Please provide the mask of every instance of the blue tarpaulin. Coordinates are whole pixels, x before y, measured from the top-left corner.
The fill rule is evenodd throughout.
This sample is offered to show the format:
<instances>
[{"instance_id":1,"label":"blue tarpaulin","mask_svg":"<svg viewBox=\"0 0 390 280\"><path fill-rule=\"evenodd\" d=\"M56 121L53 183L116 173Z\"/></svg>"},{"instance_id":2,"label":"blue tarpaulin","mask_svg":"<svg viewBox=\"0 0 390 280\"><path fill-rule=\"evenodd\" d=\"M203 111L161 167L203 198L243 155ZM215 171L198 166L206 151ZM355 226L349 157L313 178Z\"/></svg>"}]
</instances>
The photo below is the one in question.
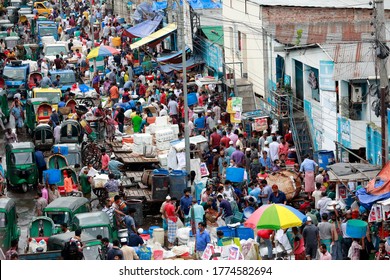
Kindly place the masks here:
<instances>
[{"instance_id":1,"label":"blue tarpaulin","mask_svg":"<svg viewBox=\"0 0 390 280\"><path fill-rule=\"evenodd\" d=\"M180 52L175 52L175 53L164 56L157 58L157 62L164 62L174 58L182 55L182 51L178 51ZM190 50L189 47L186 47L186 52L188 52Z\"/></svg>"},{"instance_id":2,"label":"blue tarpaulin","mask_svg":"<svg viewBox=\"0 0 390 280\"><path fill-rule=\"evenodd\" d=\"M187 0L190 5L194 10L199 9L217 9L222 8L222 0ZM157 1L159 2L154 1L153 4L153 8L155 11L162 10L167 8L167 1ZM175 9L175 3L174 1L173 9ZM179 2L182 3L182 1Z\"/></svg>"},{"instance_id":3,"label":"blue tarpaulin","mask_svg":"<svg viewBox=\"0 0 390 280\"><path fill-rule=\"evenodd\" d=\"M171 64L161 65L160 67L163 72L168 73L176 70L177 71L182 71L183 68L182 63L177 63L179 64ZM191 58L186 61L186 69L188 70L200 64L204 62L198 59L196 60L193 58Z\"/></svg>"},{"instance_id":4,"label":"blue tarpaulin","mask_svg":"<svg viewBox=\"0 0 390 280\"><path fill-rule=\"evenodd\" d=\"M388 198L390 198L390 193L386 193L381 195L375 196L376 195L371 195L367 193L365 188L362 188L356 191L356 195L361 203L364 204L372 206L372 204L378 201L384 200Z\"/></svg>"},{"instance_id":5,"label":"blue tarpaulin","mask_svg":"<svg viewBox=\"0 0 390 280\"><path fill-rule=\"evenodd\" d=\"M148 36L154 32L161 22L162 20L162 16L158 15L152 19L144 21L132 27L127 29L124 31L124 35L128 36L129 37L134 37L143 38Z\"/></svg>"}]
</instances>

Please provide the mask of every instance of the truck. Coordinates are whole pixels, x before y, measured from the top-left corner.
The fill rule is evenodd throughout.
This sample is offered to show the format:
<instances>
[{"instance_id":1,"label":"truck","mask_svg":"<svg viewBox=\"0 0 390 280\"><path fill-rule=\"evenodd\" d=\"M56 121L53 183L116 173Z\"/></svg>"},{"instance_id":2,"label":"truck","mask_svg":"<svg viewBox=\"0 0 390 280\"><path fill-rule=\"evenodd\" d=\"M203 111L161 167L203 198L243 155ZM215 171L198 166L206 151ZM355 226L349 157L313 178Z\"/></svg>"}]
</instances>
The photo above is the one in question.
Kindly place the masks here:
<instances>
[{"instance_id":1,"label":"truck","mask_svg":"<svg viewBox=\"0 0 390 280\"><path fill-rule=\"evenodd\" d=\"M58 28L57 24L53 21L52 21L46 20L48 21L37 21L37 29L38 41L38 45L41 47L43 47L42 37L47 37L49 36L54 37L54 41L58 41L59 40L58 35Z\"/></svg>"},{"instance_id":2,"label":"truck","mask_svg":"<svg viewBox=\"0 0 390 280\"><path fill-rule=\"evenodd\" d=\"M64 56L67 54L68 50L66 43L58 42L54 44L44 44L43 47L43 52L45 56L45 58L51 63L49 64L53 64L54 60L56 59L56 55Z\"/></svg>"},{"instance_id":3,"label":"truck","mask_svg":"<svg viewBox=\"0 0 390 280\"><path fill-rule=\"evenodd\" d=\"M72 85L76 83L76 79L75 72L71 70L54 70L50 71L52 83L55 80L57 75L61 76L60 77L60 88L62 93L64 93L68 88L72 88Z\"/></svg>"},{"instance_id":4,"label":"truck","mask_svg":"<svg viewBox=\"0 0 390 280\"><path fill-rule=\"evenodd\" d=\"M20 89L28 89L28 76L30 72L30 64L23 64L22 61L16 60L14 61L10 61L10 63L6 64L3 71L3 77L5 81L6 89L8 98L13 98L14 94Z\"/></svg>"}]
</instances>

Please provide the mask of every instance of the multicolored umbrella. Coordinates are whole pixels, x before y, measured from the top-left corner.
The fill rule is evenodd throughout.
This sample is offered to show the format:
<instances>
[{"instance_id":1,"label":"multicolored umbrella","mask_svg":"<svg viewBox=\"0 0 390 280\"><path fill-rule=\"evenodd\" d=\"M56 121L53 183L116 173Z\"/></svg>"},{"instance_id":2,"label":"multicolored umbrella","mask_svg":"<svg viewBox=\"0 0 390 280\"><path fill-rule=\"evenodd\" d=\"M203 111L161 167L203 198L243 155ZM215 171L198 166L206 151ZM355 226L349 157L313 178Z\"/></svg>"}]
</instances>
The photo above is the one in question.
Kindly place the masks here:
<instances>
[{"instance_id":1,"label":"multicolored umbrella","mask_svg":"<svg viewBox=\"0 0 390 280\"><path fill-rule=\"evenodd\" d=\"M95 48L93 48L90 52L87 57L87 59L91 59L99 57L103 57L110 56L118 54L120 54L120 51L112 47L102 45L102 46Z\"/></svg>"},{"instance_id":2,"label":"multicolored umbrella","mask_svg":"<svg viewBox=\"0 0 390 280\"><path fill-rule=\"evenodd\" d=\"M264 205L257 209L248 219L244 224L245 226L250 228L265 229L274 229L272 230L284 229L297 226L301 226L306 218L302 213L293 207L282 204L270 204L268 205Z\"/></svg>"}]
</instances>

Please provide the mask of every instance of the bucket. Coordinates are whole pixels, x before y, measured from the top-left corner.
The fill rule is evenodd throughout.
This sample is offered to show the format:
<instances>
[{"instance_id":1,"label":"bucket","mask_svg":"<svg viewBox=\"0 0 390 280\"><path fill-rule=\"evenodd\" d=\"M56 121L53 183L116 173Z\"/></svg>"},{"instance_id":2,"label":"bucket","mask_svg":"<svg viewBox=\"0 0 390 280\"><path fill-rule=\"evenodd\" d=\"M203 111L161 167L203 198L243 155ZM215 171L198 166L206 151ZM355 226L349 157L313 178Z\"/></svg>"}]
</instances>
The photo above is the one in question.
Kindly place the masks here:
<instances>
[{"instance_id":1,"label":"bucket","mask_svg":"<svg viewBox=\"0 0 390 280\"><path fill-rule=\"evenodd\" d=\"M169 182L169 171L164 169L155 169L152 173L152 199L156 200L160 200L163 201L167 195L168 194Z\"/></svg>"},{"instance_id":2,"label":"bucket","mask_svg":"<svg viewBox=\"0 0 390 280\"><path fill-rule=\"evenodd\" d=\"M187 187L187 181L188 183L187 176L187 172L182 170L174 170L170 172L169 178L170 188L169 193L171 197L174 197L179 198L183 196L183 192Z\"/></svg>"},{"instance_id":3,"label":"bucket","mask_svg":"<svg viewBox=\"0 0 390 280\"><path fill-rule=\"evenodd\" d=\"M198 103L198 99L196 93L189 93L188 95L187 93L188 102L188 106L190 106L194 105Z\"/></svg>"},{"instance_id":4,"label":"bucket","mask_svg":"<svg viewBox=\"0 0 390 280\"><path fill-rule=\"evenodd\" d=\"M144 170L144 171L141 178L141 183L145 185L150 187L151 185L152 187L152 174L153 170Z\"/></svg>"},{"instance_id":5,"label":"bucket","mask_svg":"<svg viewBox=\"0 0 390 280\"><path fill-rule=\"evenodd\" d=\"M48 179L48 184L56 184L60 182L61 180L61 171L58 169L51 169L43 171L43 179L45 183L46 179L47 177Z\"/></svg>"},{"instance_id":6,"label":"bucket","mask_svg":"<svg viewBox=\"0 0 390 280\"><path fill-rule=\"evenodd\" d=\"M153 236L154 242L158 242L161 246L164 246L164 230L161 228L155 228L153 232Z\"/></svg>"},{"instance_id":7,"label":"bucket","mask_svg":"<svg viewBox=\"0 0 390 280\"><path fill-rule=\"evenodd\" d=\"M154 250L153 253L153 259L156 260L163 260L163 250Z\"/></svg>"},{"instance_id":8,"label":"bucket","mask_svg":"<svg viewBox=\"0 0 390 280\"><path fill-rule=\"evenodd\" d=\"M348 221L347 220L346 231L347 235L352 238L362 238L366 236L367 228L367 223L361 220L353 219Z\"/></svg>"},{"instance_id":9,"label":"bucket","mask_svg":"<svg viewBox=\"0 0 390 280\"><path fill-rule=\"evenodd\" d=\"M140 200L128 200L126 201L127 207L128 209L133 208L136 210L134 217L135 222L137 226L139 226L143 225L144 220L143 213L143 202Z\"/></svg>"},{"instance_id":10,"label":"bucket","mask_svg":"<svg viewBox=\"0 0 390 280\"><path fill-rule=\"evenodd\" d=\"M315 159L318 163L318 165L326 170L328 170L327 166L335 163L335 159L334 152L329 150L320 150L315 152L314 153L314 161Z\"/></svg>"},{"instance_id":11,"label":"bucket","mask_svg":"<svg viewBox=\"0 0 390 280\"><path fill-rule=\"evenodd\" d=\"M244 174L244 168L230 167L226 169L226 180L230 180L232 182L243 182Z\"/></svg>"},{"instance_id":12,"label":"bucket","mask_svg":"<svg viewBox=\"0 0 390 280\"><path fill-rule=\"evenodd\" d=\"M150 238L153 238L153 234L154 230L160 228L159 226L151 226L149 229Z\"/></svg>"},{"instance_id":13,"label":"bucket","mask_svg":"<svg viewBox=\"0 0 390 280\"><path fill-rule=\"evenodd\" d=\"M248 207L245 208L243 212L245 218L247 219L252 215L255 210L253 207L248 206Z\"/></svg>"},{"instance_id":14,"label":"bucket","mask_svg":"<svg viewBox=\"0 0 390 280\"><path fill-rule=\"evenodd\" d=\"M114 47L120 47L121 45L121 38L119 37L115 37L112 39L112 43Z\"/></svg>"}]
</instances>

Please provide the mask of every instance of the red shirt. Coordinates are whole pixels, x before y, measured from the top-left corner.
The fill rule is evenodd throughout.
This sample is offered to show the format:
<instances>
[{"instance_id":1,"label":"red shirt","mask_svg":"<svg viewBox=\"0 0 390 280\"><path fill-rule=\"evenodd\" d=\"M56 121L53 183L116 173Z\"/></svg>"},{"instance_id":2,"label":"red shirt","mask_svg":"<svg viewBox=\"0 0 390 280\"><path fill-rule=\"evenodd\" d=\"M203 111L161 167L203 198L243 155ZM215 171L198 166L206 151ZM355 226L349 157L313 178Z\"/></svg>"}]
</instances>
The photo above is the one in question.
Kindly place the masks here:
<instances>
[{"instance_id":1,"label":"red shirt","mask_svg":"<svg viewBox=\"0 0 390 280\"><path fill-rule=\"evenodd\" d=\"M104 154L103 156L102 154L102 170L106 170L107 172L108 168L108 164L110 160L110 156L109 158L108 154Z\"/></svg>"},{"instance_id":2,"label":"red shirt","mask_svg":"<svg viewBox=\"0 0 390 280\"><path fill-rule=\"evenodd\" d=\"M161 103L166 105L167 97L164 91L161 95L160 99L160 103Z\"/></svg>"},{"instance_id":3,"label":"red shirt","mask_svg":"<svg viewBox=\"0 0 390 280\"><path fill-rule=\"evenodd\" d=\"M176 223L177 221L177 217L175 213L175 206L173 204L169 203L165 205L164 209L169 220L170 220Z\"/></svg>"},{"instance_id":4,"label":"red shirt","mask_svg":"<svg viewBox=\"0 0 390 280\"><path fill-rule=\"evenodd\" d=\"M231 141L229 137L225 136L220 140L220 144L224 144L225 148L228 148L229 146L229 142Z\"/></svg>"},{"instance_id":5,"label":"red shirt","mask_svg":"<svg viewBox=\"0 0 390 280\"><path fill-rule=\"evenodd\" d=\"M220 146L221 138L221 137L217 132L213 132L210 136L210 137L212 140L212 148L216 148L216 147Z\"/></svg>"},{"instance_id":6,"label":"red shirt","mask_svg":"<svg viewBox=\"0 0 390 280\"><path fill-rule=\"evenodd\" d=\"M144 96L146 93L146 88L142 83L139 87L139 94L140 96Z\"/></svg>"}]
</instances>

